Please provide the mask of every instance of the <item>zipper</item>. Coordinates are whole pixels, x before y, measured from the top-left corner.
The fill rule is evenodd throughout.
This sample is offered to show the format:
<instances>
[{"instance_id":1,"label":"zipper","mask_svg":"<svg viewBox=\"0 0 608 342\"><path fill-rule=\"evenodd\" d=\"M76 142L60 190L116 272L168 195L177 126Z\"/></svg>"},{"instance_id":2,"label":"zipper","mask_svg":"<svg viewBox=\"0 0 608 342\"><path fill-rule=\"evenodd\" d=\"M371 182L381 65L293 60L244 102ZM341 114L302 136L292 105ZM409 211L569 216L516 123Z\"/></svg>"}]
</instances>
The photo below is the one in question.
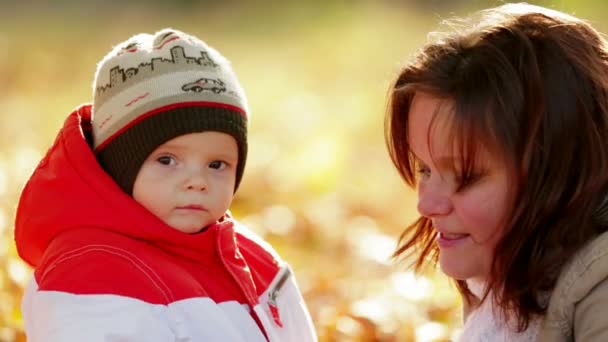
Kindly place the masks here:
<instances>
[{"instance_id":1,"label":"zipper","mask_svg":"<svg viewBox=\"0 0 608 342\"><path fill-rule=\"evenodd\" d=\"M285 284L287 280L291 275L291 270L287 267L285 267L283 273L272 289L268 295L268 306L272 317L274 321L279 327L283 327L283 324L281 320L279 311L277 303L277 298L280 291Z\"/></svg>"}]
</instances>

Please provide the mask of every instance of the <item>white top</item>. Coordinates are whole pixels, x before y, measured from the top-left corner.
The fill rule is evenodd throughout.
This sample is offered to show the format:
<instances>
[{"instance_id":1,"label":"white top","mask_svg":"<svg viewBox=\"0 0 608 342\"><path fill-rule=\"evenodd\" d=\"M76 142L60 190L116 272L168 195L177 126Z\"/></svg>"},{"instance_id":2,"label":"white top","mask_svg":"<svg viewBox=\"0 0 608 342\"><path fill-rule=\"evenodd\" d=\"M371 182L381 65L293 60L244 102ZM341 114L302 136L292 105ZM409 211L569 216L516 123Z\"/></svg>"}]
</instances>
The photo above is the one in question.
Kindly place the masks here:
<instances>
[{"instance_id":1,"label":"white top","mask_svg":"<svg viewBox=\"0 0 608 342\"><path fill-rule=\"evenodd\" d=\"M459 341L465 342L484 342L488 341L497 342L534 342L539 332L541 320L537 318L530 321L528 327L525 331L518 333L516 327L516 323L512 320L509 322L506 321L492 300L492 293L490 293L486 299L479 307L472 311L465 322ZM483 295L484 287L484 283L477 282L468 280L467 284L472 293L479 298Z\"/></svg>"}]
</instances>

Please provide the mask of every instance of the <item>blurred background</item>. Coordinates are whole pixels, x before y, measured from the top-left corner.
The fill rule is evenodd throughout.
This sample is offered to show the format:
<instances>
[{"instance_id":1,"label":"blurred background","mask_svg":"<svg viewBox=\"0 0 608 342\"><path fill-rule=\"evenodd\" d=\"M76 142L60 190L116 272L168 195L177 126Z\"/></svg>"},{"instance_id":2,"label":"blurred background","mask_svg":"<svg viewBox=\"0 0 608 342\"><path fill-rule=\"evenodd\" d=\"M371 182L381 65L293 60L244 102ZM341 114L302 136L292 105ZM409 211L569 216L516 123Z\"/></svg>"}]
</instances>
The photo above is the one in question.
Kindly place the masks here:
<instances>
[{"instance_id":1,"label":"blurred background","mask_svg":"<svg viewBox=\"0 0 608 342\"><path fill-rule=\"evenodd\" d=\"M193 0L153 1L55 1L31 0L0 3L0 342L26 341L19 307L23 289L33 271L17 257L13 237L14 212L21 188L52 141L68 113L80 103L91 101L91 85L96 64L114 45L139 32L154 32L163 27L173 27L200 37L230 59L248 95L252 112L249 156L245 176L232 208L235 216L272 243L279 253L292 264L314 321L320 341L449 341L457 336L461 320L460 303L453 285L434 268L415 276L406 262L390 259L400 232L415 217L415 193L405 187L391 165L384 145L383 128L387 89L400 67L426 40L427 33L437 28L440 20L501 3L496 1L458 0L299 1L197 1ZM532 2L586 18L598 29L607 33L608 2L600 0L558 0Z\"/></svg>"}]
</instances>

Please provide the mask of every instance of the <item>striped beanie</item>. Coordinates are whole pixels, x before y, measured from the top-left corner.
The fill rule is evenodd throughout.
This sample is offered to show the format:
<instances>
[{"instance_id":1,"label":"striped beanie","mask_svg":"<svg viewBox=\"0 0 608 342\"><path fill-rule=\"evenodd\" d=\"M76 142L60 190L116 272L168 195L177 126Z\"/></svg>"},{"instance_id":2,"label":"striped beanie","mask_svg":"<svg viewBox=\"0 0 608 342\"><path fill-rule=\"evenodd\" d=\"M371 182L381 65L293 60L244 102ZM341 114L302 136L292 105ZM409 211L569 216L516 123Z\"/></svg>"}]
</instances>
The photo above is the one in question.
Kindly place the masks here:
<instances>
[{"instance_id":1,"label":"striped beanie","mask_svg":"<svg viewBox=\"0 0 608 342\"><path fill-rule=\"evenodd\" d=\"M236 175L235 192L241 180L247 155L247 140L248 110L245 95L227 59L197 38L173 29L164 29L154 34L139 34L116 46L98 65L94 81L93 125L92 130L94 151L102 167L126 193L131 194L135 178L146 158L160 145L180 135L205 131L216 131L230 134L236 140L238 148L238 162Z\"/></svg>"}]
</instances>

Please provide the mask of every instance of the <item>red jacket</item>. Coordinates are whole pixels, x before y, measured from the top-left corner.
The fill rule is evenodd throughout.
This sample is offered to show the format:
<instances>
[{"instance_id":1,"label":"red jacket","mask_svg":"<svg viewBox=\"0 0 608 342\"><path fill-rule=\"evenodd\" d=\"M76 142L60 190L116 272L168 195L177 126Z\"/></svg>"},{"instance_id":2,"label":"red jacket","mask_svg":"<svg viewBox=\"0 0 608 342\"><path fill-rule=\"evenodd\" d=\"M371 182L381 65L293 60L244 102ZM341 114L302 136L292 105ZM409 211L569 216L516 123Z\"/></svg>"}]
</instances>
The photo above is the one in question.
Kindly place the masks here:
<instances>
[{"instance_id":1,"label":"red jacket","mask_svg":"<svg viewBox=\"0 0 608 342\"><path fill-rule=\"evenodd\" d=\"M270 247L227 215L222 222L213 225L200 234L185 234L168 226L122 191L100 167L85 137L90 129L90 105L83 105L69 116L54 143L33 173L22 193L17 210L15 229L15 238L19 255L35 269L34 277L24 296L23 311L29 341L106 341L108 337L123 341L173 341L177 338L195 341L203 340L234 341L303 341L316 340L310 318L289 268Z\"/></svg>"}]
</instances>

